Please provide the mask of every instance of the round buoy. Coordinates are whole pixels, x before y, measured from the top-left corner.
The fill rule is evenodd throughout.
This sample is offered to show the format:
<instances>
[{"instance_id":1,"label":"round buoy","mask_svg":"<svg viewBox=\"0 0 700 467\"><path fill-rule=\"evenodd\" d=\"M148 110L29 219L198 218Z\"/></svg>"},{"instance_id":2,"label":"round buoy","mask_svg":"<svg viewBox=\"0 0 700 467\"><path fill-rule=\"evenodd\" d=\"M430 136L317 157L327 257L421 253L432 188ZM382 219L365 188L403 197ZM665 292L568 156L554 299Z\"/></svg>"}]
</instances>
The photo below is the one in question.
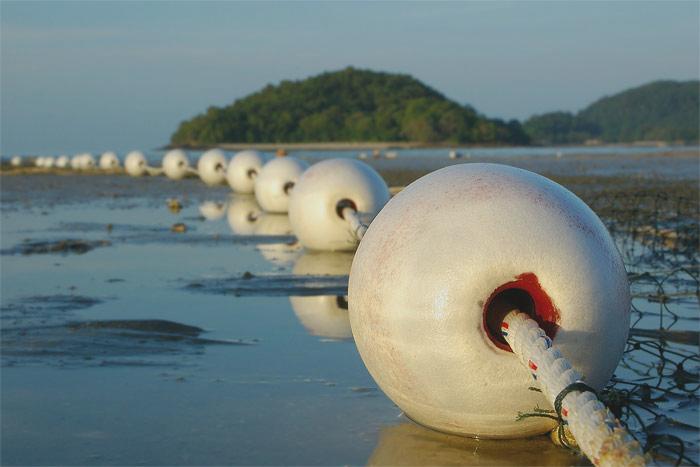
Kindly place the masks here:
<instances>
[{"instance_id":1,"label":"round buoy","mask_svg":"<svg viewBox=\"0 0 700 467\"><path fill-rule=\"evenodd\" d=\"M70 159L67 155L62 155L57 158L55 162L55 166L58 168L64 168L68 167L70 163Z\"/></svg>"},{"instance_id":2,"label":"round buoy","mask_svg":"<svg viewBox=\"0 0 700 467\"><path fill-rule=\"evenodd\" d=\"M95 159L91 153L85 153L80 156L78 169L83 170L90 170L95 168L96 164Z\"/></svg>"},{"instance_id":3,"label":"round buoy","mask_svg":"<svg viewBox=\"0 0 700 467\"><path fill-rule=\"evenodd\" d=\"M100 156L99 163L99 167L104 170L111 170L115 169L119 167L119 160L115 152L107 151Z\"/></svg>"},{"instance_id":4,"label":"round buoy","mask_svg":"<svg viewBox=\"0 0 700 467\"><path fill-rule=\"evenodd\" d=\"M356 248L358 240L349 227L347 220L343 218L343 208L350 207L364 216L373 217L386 203L390 197L387 185L378 173L367 164L353 159L330 159L315 164L304 173L295 187L289 208L289 216L295 233L305 247L316 250L352 250Z\"/></svg>"},{"instance_id":5,"label":"round buoy","mask_svg":"<svg viewBox=\"0 0 700 467\"><path fill-rule=\"evenodd\" d=\"M81 153L82 154L77 154L71 157L70 162L69 164L71 169L75 170L79 170L81 165L81 162L83 154Z\"/></svg>"},{"instance_id":6,"label":"round buoy","mask_svg":"<svg viewBox=\"0 0 700 467\"><path fill-rule=\"evenodd\" d=\"M185 177L190 170L190 162L186 152L180 149L175 149L167 152L163 158L162 165L163 171L168 178L175 180L179 180Z\"/></svg>"},{"instance_id":7,"label":"round buoy","mask_svg":"<svg viewBox=\"0 0 700 467\"><path fill-rule=\"evenodd\" d=\"M124 167L127 173L132 176L137 177L146 175L148 171L147 166L147 162L144 154L140 151L133 151L128 153L125 159L124 163Z\"/></svg>"},{"instance_id":8,"label":"round buoy","mask_svg":"<svg viewBox=\"0 0 700 467\"><path fill-rule=\"evenodd\" d=\"M286 213L288 209L290 195L297 181L301 175L308 167L308 163L292 157L283 157L274 159L269 162L264 166L255 180L254 185L255 195L258 203L264 211L275 213Z\"/></svg>"},{"instance_id":9,"label":"round buoy","mask_svg":"<svg viewBox=\"0 0 700 467\"><path fill-rule=\"evenodd\" d=\"M357 346L366 366L384 392L415 421L441 431L481 437L509 438L536 435L552 429L556 422L544 417L531 417L516 421L517 415L550 405L541 393L530 390L532 377L512 354L499 329L504 314L515 307L535 318L564 356L585 376L585 383L599 390L609 379L623 352L629 327L630 292L624 265L613 241L600 219L574 194L546 178L521 169L496 164L465 164L447 167L419 179L394 197L372 222L355 255L349 282L350 319Z\"/></svg>"},{"instance_id":10,"label":"round buoy","mask_svg":"<svg viewBox=\"0 0 700 467\"><path fill-rule=\"evenodd\" d=\"M226 178L226 169L227 163L225 155L222 150L216 149L208 150L198 159L197 170L202 181L206 184L212 186L222 184Z\"/></svg>"},{"instance_id":11,"label":"round buoy","mask_svg":"<svg viewBox=\"0 0 700 467\"><path fill-rule=\"evenodd\" d=\"M255 231L258 222L262 214L262 210L255 200L254 196L238 195L231 198L228 205L227 214L227 220L232 232L236 235L253 235Z\"/></svg>"},{"instance_id":12,"label":"round buoy","mask_svg":"<svg viewBox=\"0 0 700 467\"><path fill-rule=\"evenodd\" d=\"M228 165L226 173L227 182L234 192L244 194L253 193L255 179L260 172L265 162L265 158L260 152L252 150L247 150L236 153Z\"/></svg>"},{"instance_id":13,"label":"round buoy","mask_svg":"<svg viewBox=\"0 0 700 467\"><path fill-rule=\"evenodd\" d=\"M13 156L10 160L10 165L14 167L18 167L22 165L22 158L19 156Z\"/></svg>"},{"instance_id":14,"label":"round buoy","mask_svg":"<svg viewBox=\"0 0 700 467\"><path fill-rule=\"evenodd\" d=\"M319 296L290 296L290 302L295 315L311 335L333 340L348 340L353 338L348 313L348 303L346 295L321 295ZM312 252L306 251L296 262L292 272L296 276L345 276L349 274L354 254L350 252Z\"/></svg>"},{"instance_id":15,"label":"round buoy","mask_svg":"<svg viewBox=\"0 0 700 467\"><path fill-rule=\"evenodd\" d=\"M43 167L50 168L54 167L55 161L54 157L50 156L48 156L43 158Z\"/></svg>"}]
</instances>

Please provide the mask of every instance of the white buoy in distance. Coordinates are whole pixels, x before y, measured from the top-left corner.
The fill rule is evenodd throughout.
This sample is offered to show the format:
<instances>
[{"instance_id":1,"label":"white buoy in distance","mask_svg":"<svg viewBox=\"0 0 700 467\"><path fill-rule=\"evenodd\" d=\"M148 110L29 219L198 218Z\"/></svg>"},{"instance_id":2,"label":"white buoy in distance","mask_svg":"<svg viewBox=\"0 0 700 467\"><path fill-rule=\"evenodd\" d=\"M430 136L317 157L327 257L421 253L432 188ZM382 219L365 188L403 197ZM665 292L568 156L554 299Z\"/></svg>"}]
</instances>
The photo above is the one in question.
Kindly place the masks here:
<instances>
[{"instance_id":1,"label":"white buoy in distance","mask_svg":"<svg viewBox=\"0 0 700 467\"><path fill-rule=\"evenodd\" d=\"M203 154L200 157L197 164L197 171L201 180L206 184L210 186L221 185L226 179L226 169L227 163L225 155L220 149L213 149L207 151Z\"/></svg>"},{"instance_id":2,"label":"white buoy in distance","mask_svg":"<svg viewBox=\"0 0 700 467\"><path fill-rule=\"evenodd\" d=\"M75 155L71 157L70 162L70 168L74 170L79 170L81 167L81 162L83 154L81 153Z\"/></svg>"},{"instance_id":3,"label":"white buoy in distance","mask_svg":"<svg viewBox=\"0 0 700 467\"><path fill-rule=\"evenodd\" d=\"M107 170L113 170L119 167L120 163L116 153L112 151L108 151L103 153L100 157L99 161L99 165L100 169Z\"/></svg>"},{"instance_id":4,"label":"white buoy in distance","mask_svg":"<svg viewBox=\"0 0 700 467\"><path fill-rule=\"evenodd\" d=\"M280 157L269 161L262 169L260 173L255 179L254 186L255 195L258 203L264 211L274 213L285 213L288 211L289 201L292 191L303 172L307 169L308 165L306 162L292 157Z\"/></svg>"},{"instance_id":5,"label":"white buoy in distance","mask_svg":"<svg viewBox=\"0 0 700 467\"><path fill-rule=\"evenodd\" d=\"M227 182L234 192L244 194L253 193L255 180L265 163L265 158L260 152L252 150L246 150L236 153L228 164L226 175Z\"/></svg>"},{"instance_id":6,"label":"white buoy in distance","mask_svg":"<svg viewBox=\"0 0 700 467\"><path fill-rule=\"evenodd\" d=\"M22 165L22 159L21 157L16 155L17 156L13 156L10 160L10 165L14 167L18 167Z\"/></svg>"},{"instance_id":7,"label":"white buoy in distance","mask_svg":"<svg viewBox=\"0 0 700 467\"><path fill-rule=\"evenodd\" d=\"M629 327L630 292L623 261L603 223L578 197L556 183L528 171L497 164L468 164L446 167L417 180L393 198L371 223L356 253L349 280L350 319L357 347L368 369L383 391L413 420L441 431L480 437L509 438L530 436L550 431L557 422L540 416L517 420L518 414L550 407L543 394L529 389L533 378L511 352L499 329L505 313L515 308L534 316L561 352L593 388L600 389L607 383L623 353Z\"/></svg>"},{"instance_id":8,"label":"white buoy in distance","mask_svg":"<svg viewBox=\"0 0 700 467\"><path fill-rule=\"evenodd\" d=\"M131 151L125 156L124 167L127 173L131 176L138 177L146 175L158 175L162 173L162 169L154 167L148 166L146 158L143 152L139 151Z\"/></svg>"},{"instance_id":9,"label":"white buoy in distance","mask_svg":"<svg viewBox=\"0 0 700 467\"><path fill-rule=\"evenodd\" d=\"M70 158L66 155L62 155L57 158L55 162L55 166L58 168L66 168L69 166L70 162Z\"/></svg>"},{"instance_id":10,"label":"white buoy in distance","mask_svg":"<svg viewBox=\"0 0 700 467\"><path fill-rule=\"evenodd\" d=\"M47 168L51 168L54 166L55 162L55 161L54 157L50 156L48 156L43 158L43 167Z\"/></svg>"},{"instance_id":11,"label":"white buoy in distance","mask_svg":"<svg viewBox=\"0 0 700 467\"><path fill-rule=\"evenodd\" d=\"M94 169L96 165L95 160L92 154L88 153L84 153L78 156L77 166L79 170L89 170Z\"/></svg>"},{"instance_id":12,"label":"white buoy in distance","mask_svg":"<svg viewBox=\"0 0 700 467\"><path fill-rule=\"evenodd\" d=\"M162 165L164 174L169 178L173 180L179 180L185 177L189 173L197 173L190 165L190 162L186 152L180 149L175 149L167 152L163 158Z\"/></svg>"},{"instance_id":13,"label":"white buoy in distance","mask_svg":"<svg viewBox=\"0 0 700 467\"><path fill-rule=\"evenodd\" d=\"M355 250L359 240L344 217L343 210L349 208L368 220L378 213L390 198L388 187L380 175L367 164L353 159L330 159L315 164L302 175L294 189L289 208L289 215L295 235L306 248L317 250Z\"/></svg>"}]
</instances>

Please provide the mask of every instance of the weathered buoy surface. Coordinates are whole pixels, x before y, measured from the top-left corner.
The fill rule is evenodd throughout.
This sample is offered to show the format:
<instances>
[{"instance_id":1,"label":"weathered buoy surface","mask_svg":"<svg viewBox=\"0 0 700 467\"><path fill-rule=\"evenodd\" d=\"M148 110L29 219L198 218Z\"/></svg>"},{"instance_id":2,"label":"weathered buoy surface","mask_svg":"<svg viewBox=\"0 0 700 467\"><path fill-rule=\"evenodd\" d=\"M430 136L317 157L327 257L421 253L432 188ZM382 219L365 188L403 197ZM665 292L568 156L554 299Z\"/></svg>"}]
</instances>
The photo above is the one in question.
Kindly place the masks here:
<instances>
[{"instance_id":1,"label":"weathered buoy surface","mask_svg":"<svg viewBox=\"0 0 700 467\"><path fill-rule=\"evenodd\" d=\"M348 304L347 297L343 295L324 295L322 296L290 296L290 302L293 310L298 319L311 335L334 340L348 340L353 338L348 313ZM306 251L296 262L293 269L293 275L330 276L345 276L349 274L353 258L353 252L340 252Z\"/></svg>"},{"instance_id":2,"label":"weathered buoy surface","mask_svg":"<svg viewBox=\"0 0 700 467\"><path fill-rule=\"evenodd\" d=\"M140 151L132 151L127 154L124 162L124 166L127 173L132 176L137 177L146 175L148 171L147 166L147 162L144 154Z\"/></svg>"},{"instance_id":3,"label":"weathered buoy surface","mask_svg":"<svg viewBox=\"0 0 700 467\"><path fill-rule=\"evenodd\" d=\"M162 165L163 171L168 178L175 180L179 180L185 177L190 170L190 162L186 152L178 148L167 152L163 158Z\"/></svg>"},{"instance_id":4,"label":"weathered buoy surface","mask_svg":"<svg viewBox=\"0 0 700 467\"><path fill-rule=\"evenodd\" d=\"M111 151L107 151L100 156L99 163L99 167L104 170L112 170L118 168L120 163L116 153Z\"/></svg>"},{"instance_id":5,"label":"weathered buoy surface","mask_svg":"<svg viewBox=\"0 0 700 467\"><path fill-rule=\"evenodd\" d=\"M226 178L226 170L227 162L224 152L218 149L213 149L207 151L201 155L198 161L197 168L200 178L205 184L212 186L222 184Z\"/></svg>"},{"instance_id":6,"label":"weathered buoy surface","mask_svg":"<svg viewBox=\"0 0 700 467\"><path fill-rule=\"evenodd\" d=\"M388 187L380 175L367 164L353 159L330 159L315 164L304 173L295 187L289 208L289 214L294 232L305 247L316 250L352 250L357 247L358 241L347 221L342 216L343 206L351 207L365 218L372 218L386 203L390 197Z\"/></svg>"},{"instance_id":7,"label":"weathered buoy surface","mask_svg":"<svg viewBox=\"0 0 700 467\"><path fill-rule=\"evenodd\" d=\"M250 195L237 195L230 198L227 211L227 220L230 228L235 235L254 235L257 224L263 213L254 196Z\"/></svg>"},{"instance_id":8,"label":"weathered buoy surface","mask_svg":"<svg viewBox=\"0 0 700 467\"><path fill-rule=\"evenodd\" d=\"M500 333L501 312L516 307L534 316L562 353L584 375L587 384L599 390L609 379L623 352L629 326L630 291L624 266L616 246L599 218L581 200L560 185L531 172L496 164L465 164L443 168L416 181L392 199L370 225L355 255L349 282L350 319L357 347L368 369L384 392L415 421L441 431L473 436L511 438L541 434L553 428L555 421L537 416L515 421L518 414L549 406L541 393L529 390L532 377L509 350Z\"/></svg>"},{"instance_id":9,"label":"weathered buoy surface","mask_svg":"<svg viewBox=\"0 0 700 467\"><path fill-rule=\"evenodd\" d=\"M307 162L291 157L276 158L265 164L254 182L254 188L256 199L261 208L267 212L278 213L285 213L288 211L289 199L293 190L302 173L308 168Z\"/></svg>"},{"instance_id":10,"label":"weathered buoy surface","mask_svg":"<svg viewBox=\"0 0 700 467\"><path fill-rule=\"evenodd\" d=\"M252 150L246 150L236 153L229 163L227 168L226 175L227 182L234 192L244 194L253 193L255 179L262 169L265 162L265 158L260 152Z\"/></svg>"}]
</instances>

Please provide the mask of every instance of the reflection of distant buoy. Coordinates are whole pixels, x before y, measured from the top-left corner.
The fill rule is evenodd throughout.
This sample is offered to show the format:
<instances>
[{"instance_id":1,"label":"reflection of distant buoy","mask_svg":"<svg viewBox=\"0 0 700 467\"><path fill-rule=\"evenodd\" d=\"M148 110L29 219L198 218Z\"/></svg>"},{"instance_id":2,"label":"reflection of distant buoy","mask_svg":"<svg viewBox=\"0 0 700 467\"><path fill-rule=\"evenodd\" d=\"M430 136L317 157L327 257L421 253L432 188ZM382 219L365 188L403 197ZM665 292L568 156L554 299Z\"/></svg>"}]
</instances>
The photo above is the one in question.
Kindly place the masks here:
<instances>
[{"instance_id":1,"label":"reflection of distant buoy","mask_svg":"<svg viewBox=\"0 0 700 467\"><path fill-rule=\"evenodd\" d=\"M19 156L13 156L10 161L10 165L14 167L18 167L22 165L22 158Z\"/></svg>"},{"instance_id":2,"label":"reflection of distant buoy","mask_svg":"<svg viewBox=\"0 0 700 467\"><path fill-rule=\"evenodd\" d=\"M56 159L55 166L58 168L64 168L68 167L70 163L70 159L69 157L65 155L61 155Z\"/></svg>"},{"instance_id":3,"label":"reflection of distant buoy","mask_svg":"<svg viewBox=\"0 0 700 467\"><path fill-rule=\"evenodd\" d=\"M305 247L316 250L351 250L356 248L359 240L344 217L343 210L349 208L366 217L372 217L383 207L390 197L387 185L378 173L367 164L353 159L330 159L315 164L303 174L295 188L290 204L289 214L294 232Z\"/></svg>"},{"instance_id":4,"label":"reflection of distant buoy","mask_svg":"<svg viewBox=\"0 0 700 467\"><path fill-rule=\"evenodd\" d=\"M299 255L302 249L301 245L295 240L290 243L285 242L279 243L261 243L255 247L267 261L278 266L287 266L292 264ZM284 214L262 213L258 221L253 235L264 236L288 236L292 235L292 231L288 216Z\"/></svg>"},{"instance_id":5,"label":"reflection of distant buoy","mask_svg":"<svg viewBox=\"0 0 700 467\"><path fill-rule=\"evenodd\" d=\"M290 296L290 302L297 317L307 330L313 335L326 338L343 340L353 338L349 320L347 299L345 295L331 296ZM344 276L349 274L353 258L353 252L312 252L306 251L297 261L293 269L293 275L340 275Z\"/></svg>"},{"instance_id":6,"label":"reflection of distant buoy","mask_svg":"<svg viewBox=\"0 0 700 467\"><path fill-rule=\"evenodd\" d=\"M212 149L201 155L198 161L197 168L200 178L207 185L213 186L222 184L226 178L226 169L227 163L225 155L220 149Z\"/></svg>"},{"instance_id":7,"label":"reflection of distant buoy","mask_svg":"<svg viewBox=\"0 0 700 467\"><path fill-rule=\"evenodd\" d=\"M229 185L234 192L244 194L253 193L255 179L261 171L265 161L264 156L257 151L250 150L247 150L236 153L229 163L226 172L226 178Z\"/></svg>"},{"instance_id":8,"label":"reflection of distant buoy","mask_svg":"<svg viewBox=\"0 0 700 467\"><path fill-rule=\"evenodd\" d=\"M388 159L396 159L398 156L398 152L396 151L387 151L385 154L385 158Z\"/></svg>"},{"instance_id":9,"label":"reflection of distant buoy","mask_svg":"<svg viewBox=\"0 0 700 467\"><path fill-rule=\"evenodd\" d=\"M371 224L356 253L349 281L350 315L358 350L373 377L388 396L416 421L442 431L486 437L516 438L545 433L556 423L551 419L532 417L516 421L517 414L529 412L535 407L552 407L544 393L532 391L532 376L502 342L500 307L510 304L538 318L558 349L595 389L603 387L615 370L624 349L629 325L630 295L623 261L603 223L581 200L560 185L531 172L499 164L462 164L445 167L412 183L392 199Z\"/></svg>"},{"instance_id":10,"label":"reflection of distant buoy","mask_svg":"<svg viewBox=\"0 0 700 467\"><path fill-rule=\"evenodd\" d=\"M232 232L236 235L253 235L255 231L257 224L263 213L260 207L253 196L239 195L235 195L229 200L227 212L227 220Z\"/></svg>"},{"instance_id":11,"label":"reflection of distant buoy","mask_svg":"<svg viewBox=\"0 0 700 467\"><path fill-rule=\"evenodd\" d=\"M119 167L119 160L116 154L111 151L107 151L100 156L99 163L99 167L104 170L111 170L115 169Z\"/></svg>"},{"instance_id":12,"label":"reflection of distant buoy","mask_svg":"<svg viewBox=\"0 0 700 467\"><path fill-rule=\"evenodd\" d=\"M172 180L179 180L185 177L189 173L194 171L190 166L190 162L186 152L180 149L169 150L164 156L162 163L162 168L165 175Z\"/></svg>"},{"instance_id":13,"label":"reflection of distant buoy","mask_svg":"<svg viewBox=\"0 0 700 467\"><path fill-rule=\"evenodd\" d=\"M462 157L461 153L455 150L450 150L449 153L449 158L453 160L454 160L458 159Z\"/></svg>"},{"instance_id":14,"label":"reflection of distant buoy","mask_svg":"<svg viewBox=\"0 0 700 467\"><path fill-rule=\"evenodd\" d=\"M569 450L562 449L554 444L545 436L511 440L507 441L480 439L451 435L434 431L409 422L398 425L387 426L381 430L378 443L367 463L370 466L406 466L410 465L451 466L487 465L494 466L554 465L580 465L581 458Z\"/></svg>"},{"instance_id":15,"label":"reflection of distant buoy","mask_svg":"<svg viewBox=\"0 0 700 467\"><path fill-rule=\"evenodd\" d=\"M132 151L127 154L124 163L124 167L127 173L132 176L137 177L143 176L147 174L150 175L157 175L161 173L161 169L148 166L145 156L142 151Z\"/></svg>"},{"instance_id":16,"label":"reflection of distant buoy","mask_svg":"<svg viewBox=\"0 0 700 467\"><path fill-rule=\"evenodd\" d=\"M301 175L308 166L307 162L291 157L283 157L274 159L265 164L260 173L256 178L254 184L254 188L256 200L263 210L274 213L286 213L288 209L290 195L297 181Z\"/></svg>"},{"instance_id":17,"label":"reflection of distant buoy","mask_svg":"<svg viewBox=\"0 0 700 467\"><path fill-rule=\"evenodd\" d=\"M226 213L226 203L210 201L205 201L199 205L199 212L206 220L211 221L218 220L224 217Z\"/></svg>"}]
</instances>

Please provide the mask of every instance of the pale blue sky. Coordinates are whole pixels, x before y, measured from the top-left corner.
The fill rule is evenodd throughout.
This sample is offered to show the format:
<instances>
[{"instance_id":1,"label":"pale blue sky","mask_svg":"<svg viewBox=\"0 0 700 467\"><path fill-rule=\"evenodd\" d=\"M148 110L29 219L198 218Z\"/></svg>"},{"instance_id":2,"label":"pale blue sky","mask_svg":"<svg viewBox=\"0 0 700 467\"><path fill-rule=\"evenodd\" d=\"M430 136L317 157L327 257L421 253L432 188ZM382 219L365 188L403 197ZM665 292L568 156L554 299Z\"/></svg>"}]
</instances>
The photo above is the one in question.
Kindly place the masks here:
<instances>
[{"instance_id":1,"label":"pale blue sky","mask_svg":"<svg viewBox=\"0 0 700 467\"><path fill-rule=\"evenodd\" d=\"M222 106L281 79L296 79L348 66L409 73L460 103L469 103L488 116L523 119L535 113L561 109L575 111L604 95L658 79L697 79L699 72L699 2L415 2L79 2L0 1L2 153L49 153L153 148L166 143L179 122L214 105Z\"/></svg>"}]
</instances>

